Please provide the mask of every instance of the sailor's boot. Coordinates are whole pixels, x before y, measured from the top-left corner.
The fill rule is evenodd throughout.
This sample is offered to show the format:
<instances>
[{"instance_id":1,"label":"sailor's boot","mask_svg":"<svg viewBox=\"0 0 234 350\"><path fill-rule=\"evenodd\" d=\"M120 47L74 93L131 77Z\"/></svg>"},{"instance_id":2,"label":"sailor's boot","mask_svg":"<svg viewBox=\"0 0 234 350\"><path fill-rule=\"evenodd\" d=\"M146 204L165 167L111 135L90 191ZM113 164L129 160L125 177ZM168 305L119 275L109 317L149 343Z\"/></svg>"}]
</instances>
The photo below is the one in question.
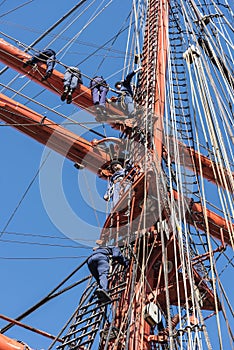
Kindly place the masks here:
<instances>
[{"instance_id":1,"label":"sailor's boot","mask_svg":"<svg viewBox=\"0 0 234 350\"><path fill-rule=\"evenodd\" d=\"M72 101L72 95L74 90L72 89L70 89L67 96L67 104L70 104Z\"/></svg>"},{"instance_id":2,"label":"sailor's boot","mask_svg":"<svg viewBox=\"0 0 234 350\"><path fill-rule=\"evenodd\" d=\"M63 94L61 96L61 100L64 101L65 101L68 93L69 88L67 87L69 86L65 86L64 89Z\"/></svg>"},{"instance_id":3,"label":"sailor's boot","mask_svg":"<svg viewBox=\"0 0 234 350\"><path fill-rule=\"evenodd\" d=\"M27 61L23 63L23 68L26 68L28 66L33 66L33 64L31 60L27 60Z\"/></svg>"},{"instance_id":4,"label":"sailor's boot","mask_svg":"<svg viewBox=\"0 0 234 350\"><path fill-rule=\"evenodd\" d=\"M52 75L52 71L48 71L45 75L45 76L42 77L41 81L45 81L46 80Z\"/></svg>"}]
</instances>

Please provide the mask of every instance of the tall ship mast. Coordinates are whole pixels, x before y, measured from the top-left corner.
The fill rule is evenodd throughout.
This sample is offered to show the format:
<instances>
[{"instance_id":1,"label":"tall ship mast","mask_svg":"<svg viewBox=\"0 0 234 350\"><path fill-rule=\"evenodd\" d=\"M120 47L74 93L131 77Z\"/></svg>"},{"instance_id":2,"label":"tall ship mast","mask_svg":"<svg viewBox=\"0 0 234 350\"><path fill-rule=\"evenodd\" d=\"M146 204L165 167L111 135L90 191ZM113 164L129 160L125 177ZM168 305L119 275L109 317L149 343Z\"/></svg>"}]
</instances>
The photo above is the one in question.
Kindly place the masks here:
<instances>
[{"instance_id":1,"label":"tall ship mast","mask_svg":"<svg viewBox=\"0 0 234 350\"><path fill-rule=\"evenodd\" d=\"M0 107L1 130L9 132L12 140L3 135L3 139L9 153L17 154L17 137L28 145L22 154L30 161L22 164L28 168L35 164L32 178L22 185L24 189L10 213L4 215L1 231L2 244L32 244L32 259L62 259L57 265L35 266L38 276L31 270L32 266L9 266L10 259L20 259L18 250L13 250L12 258L6 249L3 276L3 286L6 302L1 311L0 350L17 349L143 350L164 349L233 349L232 269L233 265L233 189L233 5L225 1L173 0L73 1L70 10L67 4L61 5L62 11L53 7L53 20L38 35L22 36L33 29L19 18L24 12L30 17L37 6L31 1L16 5L0 3L5 17L10 16L9 21L4 21L0 42L1 80ZM113 263L108 276L109 300L100 300L97 296L97 282L90 273L86 264L97 239L107 246L120 247L123 255L129 262L128 268ZM113 174L111 166L113 160L124 166L131 164L131 171L121 181L117 201L104 202L103 196ZM94 104L90 82L95 76L102 76L110 87L104 113ZM79 68L83 80L73 92L71 101L63 101L64 73L69 66ZM132 82L134 112L129 114L124 93L120 97L114 86L116 81L124 79L134 71ZM51 48L56 52L55 66L48 78L45 59L34 64L27 64L39 51ZM76 252L58 258L50 249L52 245L64 250L69 248ZM33 201L32 188L36 181L41 197L39 211ZM16 219L29 195L30 200L25 218ZM15 292L23 295L22 302L13 295L10 301L12 284ZM17 273L27 281L13 279L9 271ZM21 182L16 173L14 187L19 188ZM42 236L40 228L53 232ZM17 224L21 224L23 232L17 232ZM38 157L36 165L32 160L37 153ZM28 247L23 249L26 256L30 252ZM36 231L29 235L27 228Z\"/></svg>"}]
</instances>

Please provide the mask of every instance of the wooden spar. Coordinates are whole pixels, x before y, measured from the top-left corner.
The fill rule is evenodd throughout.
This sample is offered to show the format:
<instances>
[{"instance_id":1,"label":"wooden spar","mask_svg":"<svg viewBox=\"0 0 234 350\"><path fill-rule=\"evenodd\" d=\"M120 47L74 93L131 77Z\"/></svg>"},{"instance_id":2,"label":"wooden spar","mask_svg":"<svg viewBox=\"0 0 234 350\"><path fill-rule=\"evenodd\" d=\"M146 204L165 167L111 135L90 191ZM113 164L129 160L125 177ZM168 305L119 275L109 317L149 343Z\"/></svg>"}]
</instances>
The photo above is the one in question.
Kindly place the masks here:
<instances>
[{"instance_id":1,"label":"wooden spar","mask_svg":"<svg viewBox=\"0 0 234 350\"><path fill-rule=\"evenodd\" d=\"M27 74L28 77L37 83L57 94L61 95L63 91L63 74L56 70L54 70L52 76L47 81L41 82L41 77L45 74L46 66L45 64L38 64L39 70L34 72L31 67L23 68L23 63L32 56L30 56L21 50L1 39L0 40L0 61L22 74ZM157 63L156 82L156 92L154 115L158 118L155 123L155 128L154 133L156 149L158 154L157 159L160 160L162 153L162 124L164 109L165 91L165 72L163 75L163 72L166 68L165 64L167 55L166 54L166 44L165 42L163 48L160 52L159 57L161 57L162 63ZM194 150L189 149L180 142L179 146L181 150L190 157L193 157L196 166L198 166L200 158L203 169L203 176L213 183L217 183L222 187L222 182L216 179L212 168L212 161L203 155L200 155ZM92 107L92 99L90 91L91 90L81 84L80 87L73 95L74 97L72 103L86 110L91 114L95 114L95 111ZM166 40L166 22L159 27L159 40ZM123 113L118 109L110 105L108 108L113 115L123 115ZM110 123L114 128L118 128L124 125L121 123ZM186 164L192 171L191 164L191 159ZM143 67L148 63L143 60ZM25 133L25 127L20 130ZM164 5L161 10L165 11ZM69 159L74 161L73 157ZM213 165L217 168L215 164Z\"/></svg>"},{"instance_id":2,"label":"wooden spar","mask_svg":"<svg viewBox=\"0 0 234 350\"><path fill-rule=\"evenodd\" d=\"M206 214L208 223L208 227L210 235L216 239L222 242L223 241L228 245L233 246L233 240L231 237L231 232L234 232L234 226L231 222L227 222L224 218L208 209L206 209ZM196 225L197 228L205 232L207 229L204 223L203 216L204 218L204 210L203 206L199 203L191 202L190 211L186 215L187 222L192 225ZM174 189L173 195L176 200L179 200L179 195Z\"/></svg>"},{"instance_id":3,"label":"wooden spar","mask_svg":"<svg viewBox=\"0 0 234 350\"><path fill-rule=\"evenodd\" d=\"M234 231L234 224L227 222L224 218L208 209L206 209L206 213L207 219L208 220L209 232L212 237L217 239L221 241L223 240L227 245L234 246L234 241L232 236ZM207 230L206 229L203 222L204 213L204 209L200 203L193 203L191 207L192 211L191 216L189 213L186 217L187 221L193 226L195 222L197 228L203 231Z\"/></svg>"},{"instance_id":4,"label":"wooden spar","mask_svg":"<svg viewBox=\"0 0 234 350\"><path fill-rule=\"evenodd\" d=\"M7 321L26 329L27 329L35 333L37 333L41 335L51 339L55 339L59 342L63 342L64 341L60 338L57 338L57 337L46 332L35 328L20 322L16 320L1 314L0 313L0 318ZM1 350L1 346L0 348Z\"/></svg>"},{"instance_id":5,"label":"wooden spar","mask_svg":"<svg viewBox=\"0 0 234 350\"><path fill-rule=\"evenodd\" d=\"M180 150L185 153L188 153L190 158L189 161L193 158L196 168L198 174L201 175L200 167L200 163L201 163L202 169L202 173L203 177L215 184L224 188L232 193L233 193L233 186L234 174L232 173L230 174L230 178L226 169L216 163L207 157L201 154L199 154L193 149L189 147L185 148L184 144L180 144ZM215 176L214 171L217 175L218 174L223 171L227 182L227 189L219 175ZM189 167L189 162L184 164Z\"/></svg>"},{"instance_id":6,"label":"wooden spar","mask_svg":"<svg viewBox=\"0 0 234 350\"><path fill-rule=\"evenodd\" d=\"M11 339L2 334L0 334L0 349L3 350L30 350L30 348L25 344L20 342L13 339Z\"/></svg>"},{"instance_id":7,"label":"wooden spar","mask_svg":"<svg viewBox=\"0 0 234 350\"><path fill-rule=\"evenodd\" d=\"M17 129L50 148L61 154L74 162L82 163L85 166L90 170L102 176L101 168L106 162L110 161L109 155L98 147L95 147L95 152L92 143L67 130L56 123L46 118L45 120L42 116L22 104L18 103L2 94L0 94L0 118Z\"/></svg>"},{"instance_id":8,"label":"wooden spar","mask_svg":"<svg viewBox=\"0 0 234 350\"><path fill-rule=\"evenodd\" d=\"M0 61L22 74L27 76L30 79L56 94L61 95L63 91L63 76L65 75L54 69L52 74L50 78L46 81L41 82L41 78L45 75L46 71L46 64L42 63L38 63L38 68L35 70L30 66L23 68L23 63L32 57L25 52L19 49L0 38ZM73 98L72 102L79 107L87 110L91 114L95 114L95 110L92 108L93 106L92 98L90 89L81 84L80 84L79 88L75 90L73 94ZM112 115L123 115L122 111L109 105L108 109Z\"/></svg>"},{"instance_id":9,"label":"wooden spar","mask_svg":"<svg viewBox=\"0 0 234 350\"><path fill-rule=\"evenodd\" d=\"M2 94L0 94L0 104L1 108L0 115L0 119L1 119L10 124L15 128L26 134L41 143L46 144L53 133L54 129L59 134L60 144L55 147L50 147L74 162L81 162L84 155L93 151L93 147L91 143L84 139L79 137L75 134L73 134L50 120L46 118L44 124L42 121L44 117L30 109L19 103L18 103ZM199 171L199 158L201 160L203 175L206 179L214 183L218 183L221 187L223 183L217 179L215 181L212 165L218 170L219 166L218 166L208 158L203 155L200 155L195 151L181 143L179 143L179 148L183 155L189 161L185 161L185 165L192 170L192 163L191 158L192 158ZM69 144L72 142L73 146L67 154L61 147L68 135L70 139ZM103 164L110 160L109 155L103 151L101 151L101 162ZM88 150L77 156L77 147L82 149L86 148ZM94 170L91 165L91 170L87 164L88 169L96 172L97 168ZM97 153L96 150L92 157L97 157ZM226 171L223 169L227 178L228 179ZM80 140L80 146L78 146L78 140ZM76 140L76 144L73 144L74 140ZM73 150L75 146L76 151Z\"/></svg>"},{"instance_id":10,"label":"wooden spar","mask_svg":"<svg viewBox=\"0 0 234 350\"><path fill-rule=\"evenodd\" d=\"M202 176L216 185L222 187L231 192L233 192L233 184L234 174L232 173L229 175L227 170L223 167L215 162L211 159L199 153L190 147L176 140L170 139L170 143L174 142L178 145L179 156L182 165L189 169L194 170L193 163L196 168L196 171L200 176L202 171ZM163 155L167 158L167 150L163 144ZM223 173L227 183L226 187L221 176L218 174ZM173 154L170 154L171 161L174 161L174 157Z\"/></svg>"},{"instance_id":11,"label":"wooden spar","mask_svg":"<svg viewBox=\"0 0 234 350\"><path fill-rule=\"evenodd\" d=\"M0 118L17 129L41 143L46 145L74 162L82 163L90 170L102 176L102 172L101 169L103 165L110 161L109 155L98 147L94 149L93 144L69 131L48 119L46 119L42 124L43 116L35 112L22 104L18 103L2 94L0 94ZM214 237L220 240L220 228L223 228L224 239L225 243L231 245L230 237L229 237L227 225L225 219L214 213L208 210L207 211L210 234ZM198 218L203 211L201 204L194 203L192 207L193 212L192 216L188 216L189 223L193 225L193 219L195 219L197 227L202 230L205 230L205 228ZM138 181L134 184L134 188L137 187L136 196L136 205L133 207L138 209L133 216L134 221L138 215L139 217L140 208L137 207L143 196L142 192L144 179L142 183ZM105 233L110 223L108 218L104 226L104 231ZM120 205L121 205L125 198L123 195ZM120 218L120 226L121 224L121 216Z\"/></svg>"}]
</instances>

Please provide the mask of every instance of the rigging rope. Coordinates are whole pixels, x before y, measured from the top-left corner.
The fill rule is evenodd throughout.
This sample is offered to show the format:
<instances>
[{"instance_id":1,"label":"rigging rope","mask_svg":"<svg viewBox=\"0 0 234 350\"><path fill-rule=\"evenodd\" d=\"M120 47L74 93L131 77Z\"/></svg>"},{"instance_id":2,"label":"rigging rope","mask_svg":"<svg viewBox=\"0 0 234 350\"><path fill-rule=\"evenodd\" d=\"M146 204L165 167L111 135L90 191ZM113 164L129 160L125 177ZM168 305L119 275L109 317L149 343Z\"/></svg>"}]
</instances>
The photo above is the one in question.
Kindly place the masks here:
<instances>
[{"instance_id":1,"label":"rigging rope","mask_svg":"<svg viewBox=\"0 0 234 350\"><path fill-rule=\"evenodd\" d=\"M113 38L112 43L111 41L111 46L110 46L106 49L108 50L106 54L105 55L102 60L97 67L96 70L93 75L95 76L103 64L106 58L110 51L111 51L112 47L116 41L119 37L122 32L123 34L123 31L127 28L126 26L124 30L124 25L127 21L129 17L129 14L121 27L117 33Z\"/></svg>"},{"instance_id":2,"label":"rigging rope","mask_svg":"<svg viewBox=\"0 0 234 350\"><path fill-rule=\"evenodd\" d=\"M75 23L92 5L97 0L93 0L81 13L77 13L79 14L71 21L69 21L69 24L52 39L47 45L47 47L52 45L55 41ZM68 46L70 47L74 37L71 39L70 39L68 43L62 48L56 53L59 54ZM66 51L62 56L61 58L65 55Z\"/></svg>"},{"instance_id":3,"label":"rigging rope","mask_svg":"<svg viewBox=\"0 0 234 350\"><path fill-rule=\"evenodd\" d=\"M29 0L24 3L20 5L19 5L13 9L0 15L0 19L1 18L9 14L22 7L23 7L28 4L34 1L35 0ZM0 5L1 7L1 3Z\"/></svg>"},{"instance_id":4,"label":"rigging rope","mask_svg":"<svg viewBox=\"0 0 234 350\"><path fill-rule=\"evenodd\" d=\"M16 213L26 196L32 186L34 182L38 176L41 169L44 165L48 158L50 153L48 153L48 154L42 163L31 181L21 198L14 210L7 221L7 222L3 228L0 233L0 239L4 233L14 217Z\"/></svg>"},{"instance_id":5,"label":"rigging rope","mask_svg":"<svg viewBox=\"0 0 234 350\"><path fill-rule=\"evenodd\" d=\"M81 126L83 128L103 138L106 138L106 135L100 133L94 130L87 127L82 123L78 122L73 119L68 117L61 113L56 111L54 108L51 108L23 94L17 91L12 88L8 87L1 83L0 82L0 86L2 86L7 89L14 92L16 94L29 100L29 101L34 103L40 106L49 111L54 113L71 122L72 124ZM51 124L46 122L46 121L42 124L46 125L50 125ZM14 124L17 125L25 125L20 123L21 124ZM65 125L67 124L63 124L61 125ZM94 123L93 121L92 124ZM32 125L34 124L29 124ZM17 114L16 112L15 114Z\"/></svg>"},{"instance_id":6,"label":"rigging rope","mask_svg":"<svg viewBox=\"0 0 234 350\"><path fill-rule=\"evenodd\" d=\"M101 10L97 12L97 14L94 13L89 20L76 35L74 35L72 39L58 52L58 54L66 49L68 50L72 45L74 42L87 27L103 12L113 1L114 0L109 0L109 3L104 6ZM98 5L101 6L101 5L102 4ZM65 51L64 55L66 53ZM104 1L106 0L102 0Z\"/></svg>"},{"instance_id":7,"label":"rigging rope","mask_svg":"<svg viewBox=\"0 0 234 350\"><path fill-rule=\"evenodd\" d=\"M70 10L60 19L50 27L41 35L26 48L25 51L26 52L30 49L34 47L36 45L48 34L54 29L67 18L71 14L77 9L84 3L88 0L82 0L77 4ZM6 67L0 71L0 75L5 72L8 68L9 67Z\"/></svg>"},{"instance_id":8,"label":"rigging rope","mask_svg":"<svg viewBox=\"0 0 234 350\"><path fill-rule=\"evenodd\" d=\"M46 303L51 299L54 297L55 292L57 292L60 287L64 284L78 271L86 264L88 258L85 260L77 267L61 282L54 288L43 298L38 302L23 313L17 317L16 316L15 320L20 321L24 318L26 317L39 308ZM9 324L1 329L1 334L4 334L7 330L11 329L14 325L15 324L10 323ZM80 282L79 283L83 282L84 281L88 278L90 278L90 276L88 276Z\"/></svg>"}]
</instances>

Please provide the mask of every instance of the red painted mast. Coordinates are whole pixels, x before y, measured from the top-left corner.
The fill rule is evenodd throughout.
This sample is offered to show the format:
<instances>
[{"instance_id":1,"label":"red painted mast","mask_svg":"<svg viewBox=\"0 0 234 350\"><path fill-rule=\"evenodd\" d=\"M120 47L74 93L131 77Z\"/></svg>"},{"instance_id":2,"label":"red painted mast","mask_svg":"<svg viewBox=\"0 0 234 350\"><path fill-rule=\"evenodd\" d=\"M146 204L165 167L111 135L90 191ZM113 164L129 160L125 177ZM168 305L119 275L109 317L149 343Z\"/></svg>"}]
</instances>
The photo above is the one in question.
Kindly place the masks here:
<instances>
[{"instance_id":1,"label":"red painted mast","mask_svg":"<svg viewBox=\"0 0 234 350\"><path fill-rule=\"evenodd\" d=\"M143 118L147 118L148 115L151 115L153 126L154 147L151 160L147 161L150 163L154 161L156 169L160 170L161 166L163 131L163 123L165 96L166 64L167 58L167 53L168 11L168 0L151 0L148 5L147 21L144 38L143 55L142 63L143 69L140 84L141 94L138 100L139 104L144 111ZM151 326L146 321L144 317L145 307L150 301L149 296L154 288L154 279L152 268L149 264L148 255L152 242L148 241L146 236L143 235L142 240L136 239L134 248L138 254L139 268L137 276L133 277L134 263L130 269L131 272L126 290L122 298L122 304L116 318L116 324L121 328L121 324L126 317L127 310L129 310L129 303L131 306L129 316L130 320L129 333L130 331L128 349L137 350L146 350L151 348L149 340ZM134 208L146 207L146 196L145 189L148 187L153 194L155 188L151 188L155 179L148 180L148 173L150 166L146 161L146 173L143 182L143 197L140 199L143 204L139 205L139 198L142 194L136 189L134 196L135 200L131 202L134 207L133 211L138 210ZM134 289L134 295L130 301L129 297L131 283L132 283L135 278ZM146 219L143 212L138 217L140 220L145 221L145 229L147 226ZM155 255L160 261L161 257L155 251ZM117 235L119 235L119 227L117 227ZM121 213L118 218L121 220ZM133 226L130 230L134 231ZM133 220L133 216L131 216L131 221ZM118 347L113 348L118 350Z\"/></svg>"}]
</instances>

